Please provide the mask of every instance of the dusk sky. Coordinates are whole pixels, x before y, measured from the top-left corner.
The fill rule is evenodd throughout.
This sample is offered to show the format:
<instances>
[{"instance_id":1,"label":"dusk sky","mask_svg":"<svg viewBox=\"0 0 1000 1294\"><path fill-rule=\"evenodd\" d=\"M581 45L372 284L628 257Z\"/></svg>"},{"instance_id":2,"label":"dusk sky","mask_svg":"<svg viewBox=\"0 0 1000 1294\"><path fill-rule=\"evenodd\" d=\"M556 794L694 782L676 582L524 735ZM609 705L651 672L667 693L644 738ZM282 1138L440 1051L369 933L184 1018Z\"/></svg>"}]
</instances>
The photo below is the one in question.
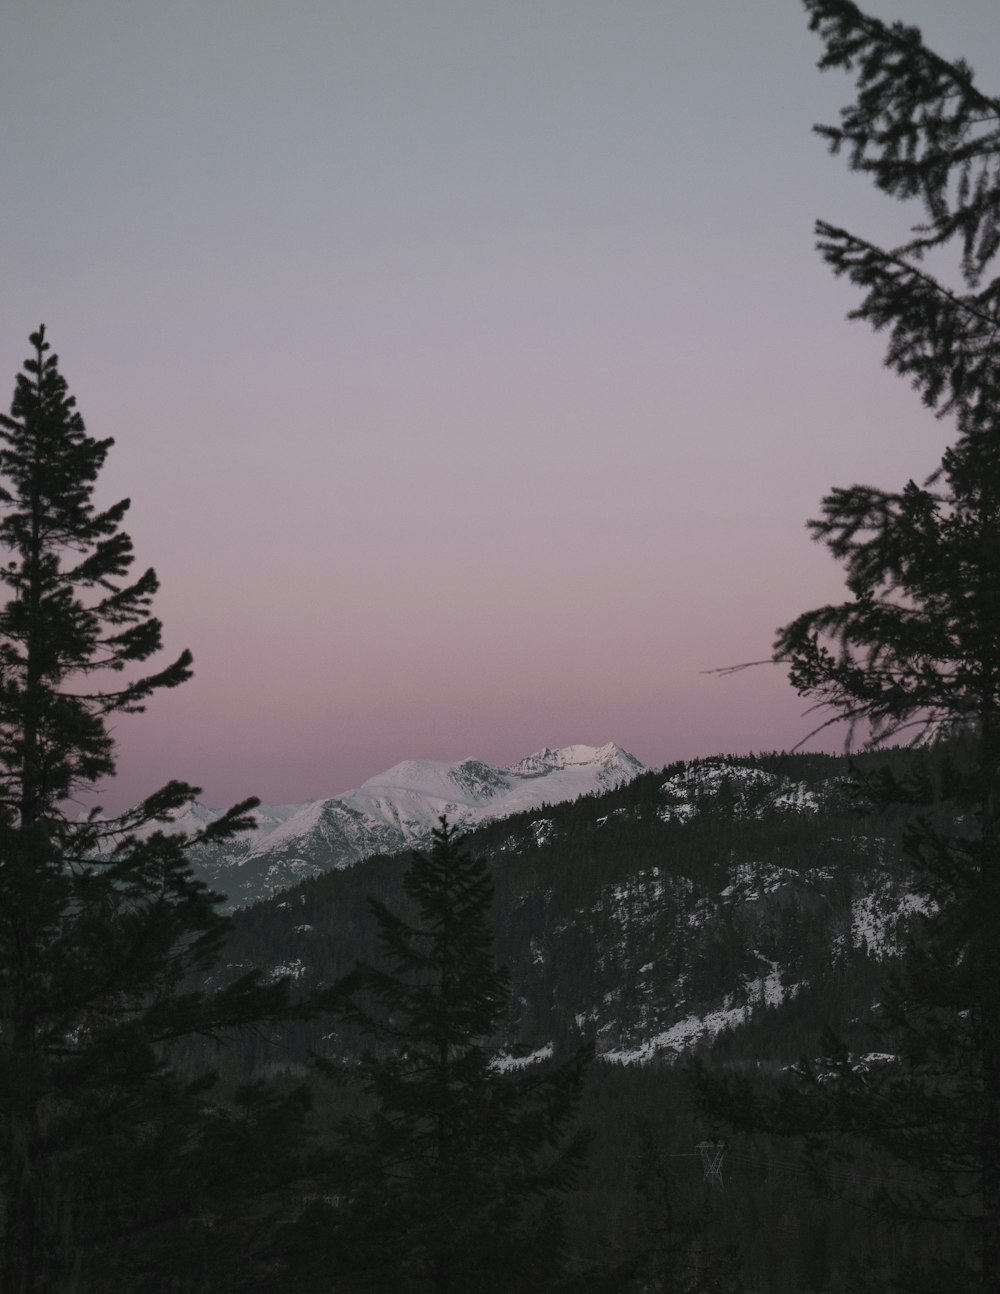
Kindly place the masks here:
<instances>
[{"instance_id":1,"label":"dusk sky","mask_svg":"<svg viewBox=\"0 0 1000 1294\"><path fill-rule=\"evenodd\" d=\"M115 437L100 497L132 496L128 525L141 564L156 567L168 651L193 650L196 679L119 724L120 776L102 802L121 807L175 776L200 784L210 805L256 794L272 804L337 794L404 758L514 760L543 746L616 741L645 762L795 746L815 721L773 666L721 678L704 670L768 656L776 627L841 592L840 571L803 529L829 488L862 480L893 488L932 470L951 434L882 363L883 340L844 319L857 294L832 277L812 248L817 216L891 244L918 218L851 173L810 130L850 98L849 80L814 68L821 49L797 0L59 0L6 0L0 20L0 400L5 409L32 330L43 320L91 434ZM1000 28L996 0L867 0L867 12L917 23L940 54L969 58L985 90L1000 89Z\"/></svg>"}]
</instances>

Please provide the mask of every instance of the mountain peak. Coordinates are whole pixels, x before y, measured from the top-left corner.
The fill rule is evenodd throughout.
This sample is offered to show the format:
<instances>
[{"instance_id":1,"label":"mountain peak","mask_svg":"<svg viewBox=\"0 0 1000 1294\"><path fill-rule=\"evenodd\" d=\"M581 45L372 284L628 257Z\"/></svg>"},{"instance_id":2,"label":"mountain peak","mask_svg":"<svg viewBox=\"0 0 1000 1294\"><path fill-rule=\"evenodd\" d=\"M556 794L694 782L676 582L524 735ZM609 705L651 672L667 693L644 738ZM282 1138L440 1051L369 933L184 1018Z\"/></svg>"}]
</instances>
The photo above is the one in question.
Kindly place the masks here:
<instances>
[{"instance_id":1,"label":"mountain peak","mask_svg":"<svg viewBox=\"0 0 1000 1294\"><path fill-rule=\"evenodd\" d=\"M452 763L441 761L414 759L405 760L365 781L359 790L336 798L345 799L363 794L379 796L400 793L409 796L424 797L462 804L476 805L485 799L489 799L509 788L509 779L504 770L472 757Z\"/></svg>"},{"instance_id":2,"label":"mountain peak","mask_svg":"<svg viewBox=\"0 0 1000 1294\"><path fill-rule=\"evenodd\" d=\"M617 774L616 780L627 780L645 770L643 764L613 741L598 747L580 744L572 745L557 749L546 747L510 766L507 771L516 776L529 778L545 776L554 771L575 768L592 768L604 770L605 776L602 785L610 785L606 776Z\"/></svg>"},{"instance_id":3,"label":"mountain peak","mask_svg":"<svg viewBox=\"0 0 1000 1294\"><path fill-rule=\"evenodd\" d=\"M452 762L408 758L364 782L359 789L299 806L261 806L255 813L256 826L229 849L223 848L213 855L212 885L230 891L239 870L239 900L254 899L328 867L346 867L372 854L426 847L442 814L462 828L608 789L645 772L643 764L611 741L602 746L573 745L557 749L545 748L504 769L471 756Z\"/></svg>"}]
</instances>

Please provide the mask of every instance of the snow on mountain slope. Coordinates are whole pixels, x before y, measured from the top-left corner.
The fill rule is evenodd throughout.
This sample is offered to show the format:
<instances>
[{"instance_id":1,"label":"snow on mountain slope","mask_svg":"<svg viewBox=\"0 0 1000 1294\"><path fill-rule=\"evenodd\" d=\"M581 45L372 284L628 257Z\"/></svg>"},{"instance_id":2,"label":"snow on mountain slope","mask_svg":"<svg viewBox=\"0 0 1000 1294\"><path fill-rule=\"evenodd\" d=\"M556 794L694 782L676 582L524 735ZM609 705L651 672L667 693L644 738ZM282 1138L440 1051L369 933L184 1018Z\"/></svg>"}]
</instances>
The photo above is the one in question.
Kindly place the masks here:
<instances>
[{"instance_id":1,"label":"snow on mountain slope","mask_svg":"<svg viewBox=\"0 0 1000 1294\"><path fill-rule=\"evenodd\" d=\"M365 781L359 789L297 806L262 806L255 812L256 828L228 844L194 852L195 867L213 886L223 889L237 902L253 901L323 869L348 866L370 855L425 845L442 814L456 825L468 827L530 809L611 788L645 771L645 765L611 741L600 747L575 745L555 750L545 748L508 767L498 767L471 757L455 762L408 759ZM194 826L212 820L218 813L195 803L185 815Z\"/></svg>"},{"instance_id":2,"label":"snow on mountain slope","mask_svg":"<svg viewBox=\"0 0 1000 1294\"><path fill-rule=\"evenodd\" d=\"M700 812L717 810L724 803L746 818L759 818L775 810L791 814L809 814L818 812L819 802L816 793L803 783L790 780L744 762L739 763L722 757L692 762L662 785L661 794L665 802L659 814L663 821L689 821Z\"/></svg>"},{"instance_id":3,"label":"snow on mountain slope","mask_svg":"<svg viewBox=\"0 0 1000 1294\"><path fill-rule=\"evenodd\" d=\"M509 767L496 767L471 757L454 763L409 759L365 781L360 788L329 799L309 802L289 811L262 806L257 812L259 825L250 845L249 856L286 847L290 842L329 832L334 823L348 836L357 835L360 848L371 834L380 838L396 833L399 848L427 838L443 813L455 824L471 825L549 803L568 800L630 780L645 769L639 761L612 742L599 748L577 745L554 751L545 749Z\"/></svg>"}]
</instances>

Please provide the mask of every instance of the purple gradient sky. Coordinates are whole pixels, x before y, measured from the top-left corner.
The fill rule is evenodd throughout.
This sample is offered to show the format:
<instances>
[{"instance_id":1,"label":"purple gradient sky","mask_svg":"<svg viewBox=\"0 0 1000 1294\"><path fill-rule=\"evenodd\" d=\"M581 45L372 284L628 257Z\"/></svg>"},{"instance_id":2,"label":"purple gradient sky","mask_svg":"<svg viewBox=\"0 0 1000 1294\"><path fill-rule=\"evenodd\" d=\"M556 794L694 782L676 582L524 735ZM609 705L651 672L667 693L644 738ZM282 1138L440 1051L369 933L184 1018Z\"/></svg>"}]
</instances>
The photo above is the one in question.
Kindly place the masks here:
<instances>
[{"instance_id":1,"label":"purple gradient sky","mask_svg":"<svg viewBox=\"0 0 1000 1294\"><path fill-rule=\"evenodd\" d=\"M200 783L210 804L255 793L274 803L337 793L405 757L515 759L543 745L616 740L649 764L714 752L791 747L809 730L802 703L772 667L721 679L700 671L768 654L775 626L841 591L839 572L802 529L828 487L862 479L893 487L932 469L949 434L881 364L881 341L843 318L855 299L811 250L817 215L890 242L901 238L906 214L829 156L809 125L833 118L850 83L814 70L820 47L795 0L285 0L8 0L0 26L0 380L5 404L32 328L44 319L91 432L117 438L102 487L134 499L129 527L141 560L158 568L168 649L195 651L196 680L118 726L122 772L103 802L122 805L174 775ZM868 0L870 13L917 22L940 53L969 56L987 88L999 84L1000 32L994 0Z\"/></svg>"}]
</instances>

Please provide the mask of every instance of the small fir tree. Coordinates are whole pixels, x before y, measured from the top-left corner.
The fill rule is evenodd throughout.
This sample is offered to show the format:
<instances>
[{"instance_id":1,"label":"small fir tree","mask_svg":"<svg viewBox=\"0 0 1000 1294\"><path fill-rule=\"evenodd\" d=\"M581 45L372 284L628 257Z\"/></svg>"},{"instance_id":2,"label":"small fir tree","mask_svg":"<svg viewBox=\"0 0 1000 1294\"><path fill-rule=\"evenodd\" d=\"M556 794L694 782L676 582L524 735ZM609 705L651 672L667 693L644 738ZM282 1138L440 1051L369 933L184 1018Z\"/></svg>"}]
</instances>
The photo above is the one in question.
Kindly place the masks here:
<instances>
[{"instance_id":1,"label":"small fir tree","mask_svg":"<svg viewBox=\"0 0 1000 1294\"><path fill-rule=\"evenodd\" d=\"M508 974L495 965L487 916L494 888L484 863L465 852L444 817L428 854L414 854L403 885L418 914L414 925L370 899L387 969L361 964L338 985L341 1018L374 1044L354 1067L317 1060L323 1071L358 1084L369 1099L371 1112L342 1120L329 1200L301 1224L312 1236L311 1249L334 1290L463 1292L549 1289L558 1282L565 1262L559 1196L571 1186L582 1164L583 1135L569 1135L590 1050L585 1048L554 1068L538 1065L505 1070L495 1048L510 998Z\"/></svg>"},{"instance_id":2,"label":"small fir tree","mask_svg":"<svg viewBox=\"0 0 1000 1294\"><path fill-rule=\"evenodd\" d=\"M0 609L0 1291L7 1294L140 1288L176 1288L166 1271L152 1273L143 1251L164 1210L177 1228L205 1210L207 1168L197 1149L202 1131L218 1130L230 1117L207 1102L211 1079L184 1084L167 1067L164 1046L193 1031L212 1035L283 1011L284 986L262 987L252 975L215 994L188 990L185 981L208 970L219 954L228 924L216 911L217 897L194 879L184 860L188 837L155 828L198 792L174 781L132 811L106 822L96 809L81 821L72 799L114 772L114 744L107 724L112 714L137 712L155 691L180 685L191 673L188 651L160 671L127 676L161 649L161 627L149 608L158 583L152 569L131 581L132 544L120 527L128 499L100 511L93 503L93 488L112 442L89 437L41 327L17 384L9 416L0 416L0 544L8 555L0 574L11 595ZM256 801L248 799L198 838L219 839L241 828ZM174 1177L187 1183L192 1199L153 1202L159 1185ZM159 1160L160 1176L136 1171L154 1145L174 1153ZM245 1111L232 1119L250 1128L263 1120Z\"/></svg>"}]
</instances>

